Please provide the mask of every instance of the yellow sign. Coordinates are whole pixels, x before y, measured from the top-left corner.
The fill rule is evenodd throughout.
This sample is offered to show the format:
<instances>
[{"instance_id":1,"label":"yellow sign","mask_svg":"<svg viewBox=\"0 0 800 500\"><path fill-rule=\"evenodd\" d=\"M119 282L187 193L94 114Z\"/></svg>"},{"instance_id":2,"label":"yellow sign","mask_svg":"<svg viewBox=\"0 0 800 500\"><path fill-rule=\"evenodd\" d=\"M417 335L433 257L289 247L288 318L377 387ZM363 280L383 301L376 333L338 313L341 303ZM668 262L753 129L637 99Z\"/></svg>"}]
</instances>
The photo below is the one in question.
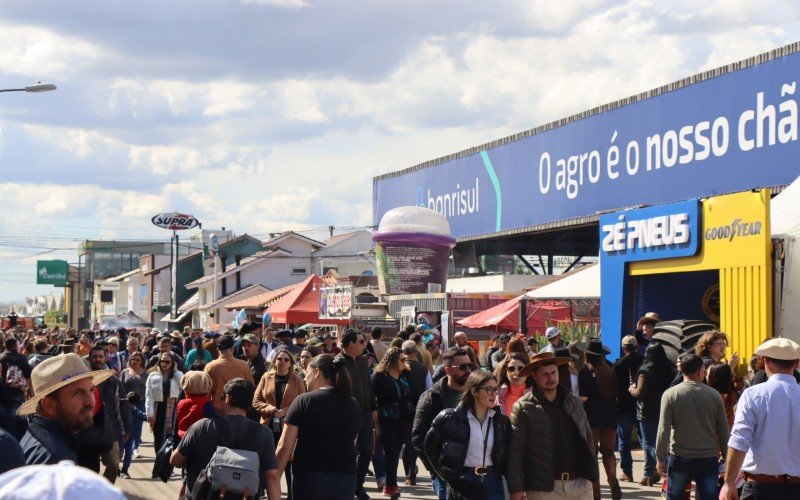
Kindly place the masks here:
<instances>
[{"instance_id":1,"label":"yellow sign","mask_svg":"<svg viewBox=\"0 0 800 500\"><path fill-rule=\"evenodd\" d=\"M695 256L690 257L630 263L629 271L631 276L711 270L719 270L719 287L720 329L728 334L732 345L728 352L738 351L742 363L746 363L750 356L761 342L772 336L772 295L771 234L769 220L770 195L767 189L755 192L745 192L711 198L702 201L701 251Z\"/></svg>"}]
</instances>

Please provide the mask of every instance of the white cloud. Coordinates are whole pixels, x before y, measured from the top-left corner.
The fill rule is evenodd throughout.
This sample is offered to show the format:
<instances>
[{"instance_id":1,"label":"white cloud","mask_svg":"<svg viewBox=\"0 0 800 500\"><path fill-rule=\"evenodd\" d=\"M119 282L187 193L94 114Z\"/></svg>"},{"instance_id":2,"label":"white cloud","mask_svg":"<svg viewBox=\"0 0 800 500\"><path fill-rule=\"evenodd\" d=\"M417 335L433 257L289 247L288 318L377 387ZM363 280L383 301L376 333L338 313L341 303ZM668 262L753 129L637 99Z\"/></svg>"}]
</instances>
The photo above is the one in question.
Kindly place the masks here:
<instances>
[{"instance_id":1,"label":"white cloud","mask_svg":"<svg viewBox=\"0 0 800 500\"><path fill-rule=\"evenodd\" d=\"M0 184L0 199L4 200L0 231L43 237L155 237L148 218L162 210L194 212L208 227L221 226L254 233L337 225L365 225L371 222L371 177L474 146L789 43L800 36L800 3L775 1L716 0L712 2L632 0L500 1L490 16L475 16L486 4L464 0L458 12L447 12L439 3L313 3L300 0L245 0L221 9L210 2L202 8L168 10L148 4L101 12L96 20L67 9L44 13L22 2L11 2L0 15L0 75L24 85L38 79L54 81L60 89L44 98L4 100L0 112L0 170L16 182ZM0 301L15 289L0 283ZM373 24L375 13L387 16L377 29Z\"/></svg>"}]
</instances>

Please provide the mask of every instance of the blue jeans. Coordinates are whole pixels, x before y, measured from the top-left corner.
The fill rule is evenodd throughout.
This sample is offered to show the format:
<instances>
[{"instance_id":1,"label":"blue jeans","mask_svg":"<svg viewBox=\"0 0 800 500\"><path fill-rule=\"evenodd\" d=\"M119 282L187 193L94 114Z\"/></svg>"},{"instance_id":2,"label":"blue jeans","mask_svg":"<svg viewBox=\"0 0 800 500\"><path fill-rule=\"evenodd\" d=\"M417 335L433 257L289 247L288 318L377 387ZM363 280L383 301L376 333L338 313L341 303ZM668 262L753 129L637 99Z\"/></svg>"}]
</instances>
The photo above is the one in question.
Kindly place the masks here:
<instances>
[{"instance_id":1,"label":"blue jeans","mask_svg":"<svg viewBox=\"0 0 800 500\"><path fill-rule=\"evenodd\" d=\"M685 487L694 480L697 487L695 498L699 500L716 500L718 496L718 480L719 474L718 461L716 457L702 458L682 458L670 454L667 458L668 489L666 497L670 500L683 500Z\"/></svg>"},{"instance_id":2,"label":"blue jeans","mask_svg":"<svg viewBox=\"0 0 800 500\"><path fill-rule=\"evenodd\" d=\"M356 486L356 477L326 473L302 473L300 474L295 474L292 484L292 497L298 499L339 500L353 500L354 493Z\"/></svg>"},{"instance_id":3,"label":"blue jeans","mask_svg":"<svg viewBox=\"0 0 800 500\"><path fill-rule=\"evenodd\" d=\"M459 479L459 483L449 487L456 490L453 486L459 487L461 493L467 495L474 494L482 489L480 498L483 500L505 500L505 494L502 479L493 470L484 476L480 476L471 471L462 473Z\"/></svg>"},{"instance_id":4,"label":"blue jeans","mask_svg":"<svg viewBox=\"0 0 800 500\"><path fill-rule=\"evenodd\" d=\"M365 476L372 458L373 446L373 436L372 411L364 411L360 430L358 435L357 452L358 450L357 463L356 487L363 487ZM307 498L305 497L296 497L299 498Z\"/></svg>"},{"instance_id":5,"label":"blue jeans","mask_svg":"<svg viewBox=\"0 0 800 500\"><path fill-rule=\"evenodd\" d=\"M375 449L375 454L372 460L376 482L382 479L385 483L386 474L385 467L385 456L383 448L380 439L376 443Z\"/></svg>"},{"instance_id":6,"label":"blue jeans","mask_svg":"<svg viewBox=\"0 0 800 500\"><path fill-rule=\"evenodd\" d=\"M632 429L636 422L634 415L625 415L618 415L617 438L617 449L620 455L620 467L622 472L632 478L632 472L633 462L631 452Z\"/></svg>"},{"instance_id":7,"label":"blue jeans","mask_svg":"<svg viewBox=\"0 0 800 500\"><path fill-rule=\"evenodd\" d=\"M447 500L447 483L443 480L439 478L434 476L432 479L433 490L437 495L439 500Z\"/></svg>"},{"instance_id":8,"label":"blue jeans","mask_svg":"<svg viewBox=\"0 0 800 500\"><path fill-rule=\"evenodd\" d=\"M132 427L132 435L128 437L128 441L124 443L120 442L120 448L123 462L123 466L121 470L127 473L132 459L132 453L135 448L136 450L141 442L142 426L144 422L133 416ZM144 411L144 403L140 403L137 407Z\"/></svg>"},{"instance_id":9,"label":"blue jeans","mask_svg":"<svg viewBox=\"0 0 800 500\"><path fill-rule=\"evenodd\" d=\"M644 476L651 477L656 475L655 467L656 465L656 458L655 449L658 427L658 422L641 421L637 420L640 442L645 455Z\"/></svg>"}]
</instances>

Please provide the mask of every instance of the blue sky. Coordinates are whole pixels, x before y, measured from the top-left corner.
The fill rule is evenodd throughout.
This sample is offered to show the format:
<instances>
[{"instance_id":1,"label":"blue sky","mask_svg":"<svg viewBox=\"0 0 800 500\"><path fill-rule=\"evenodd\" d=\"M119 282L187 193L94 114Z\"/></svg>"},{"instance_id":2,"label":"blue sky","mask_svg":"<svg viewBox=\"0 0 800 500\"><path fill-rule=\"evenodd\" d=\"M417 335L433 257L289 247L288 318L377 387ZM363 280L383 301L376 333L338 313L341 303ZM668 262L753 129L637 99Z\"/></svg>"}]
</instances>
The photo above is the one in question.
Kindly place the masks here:
<instances>
[{"instance_id":1,"label":"blue sky","mask_svg":"<svg viewBox=\"0 0 800 500\"><path fill-rule=\"evenodd\" d=\"M795 41L800 31L798 2L720 0L707 2L607 1L347 1L279 0L135 2L1 1L0 6L0 88L13 88L39 81L56 83L58 91L44 94L2 93L0 106L0 302L53 291L52 287L34 285L36 258L77 259L76 245L82 238L167 238L148 221L157 212L177 210L195 214L207 227L223 227L264 237L268 232L368 225L371 220L371 178L476 145Z\"/></svg>"}]
</instances>

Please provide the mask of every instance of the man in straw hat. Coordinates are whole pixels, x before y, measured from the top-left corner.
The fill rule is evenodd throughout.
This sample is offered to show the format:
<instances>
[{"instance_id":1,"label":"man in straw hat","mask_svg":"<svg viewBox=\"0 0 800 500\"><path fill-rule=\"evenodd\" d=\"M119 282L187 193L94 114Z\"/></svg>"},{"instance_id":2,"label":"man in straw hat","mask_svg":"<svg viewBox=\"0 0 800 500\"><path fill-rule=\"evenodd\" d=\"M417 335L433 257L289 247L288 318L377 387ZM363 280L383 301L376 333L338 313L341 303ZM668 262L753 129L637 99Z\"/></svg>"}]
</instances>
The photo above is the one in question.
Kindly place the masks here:
<instances>
[{"instance_id":1,"label":"man in straw hat","mask_svg":"<svg viewBox=\"0 0 800 500\"><path fill-rule=\"evenodd\" d=\"M76 434L92 426L95 401L93 388L113 375L113 370L90 371L79 355L68 353L45 360L32 371L32 384L35 395L23 404L17 412L21 415L35 414L31 417L28 429L20 443L25 454L27 464L56 464L62 460L77 461L78 444Z\"/></svg>"},{"instance_id":2,"label":"man in straw hat","mask_svg":"<svg viewBox=\"0 0 800 500\"><path fill-rule=\"evenodd\" d=\"M662 322L657 312L648 312L637 321L635 337L638 343L638 352L643 356L649 343L655 332L655 325Z\"/></svg>"},{"instance_id":3,"label":"man in straw hat","mask_svg":"<svg viewBox=\"0 0 800 500\"><path fill-rule=\"evenodd\" d=\"M722 494L728 499L738 499L736 480L741 470L744 474L743 499L800 498L800 427L797 420L800 415L800 389L793 375L800 358L800 345L788 339L774 338L763 343L756 349L755 354L763 357L766 372L769 377L765 383L750 387L744 391L737 405L735 420L728 443L727 466Z\"/></svg>"},{"instance_id":4,"label":"man in straw hat","mask_svg":"<svg viewBox=\"0 0 800 500\"><path fill-rule=\"evenodd\" d=\"M590 426L582 404L579 398L559 384L558 367L571 361L570 357L557 357L550 351L533 356L530 363L520 371L519 377L531 376L536 383L531 392L520 398L513 408L511 418L513 438L510 445L508 461L507 481L512 500L521 500L525 494L528 499L583 499L593 497L592 482L598 481L599 473Z\"/></svg>"}]
</instances>

